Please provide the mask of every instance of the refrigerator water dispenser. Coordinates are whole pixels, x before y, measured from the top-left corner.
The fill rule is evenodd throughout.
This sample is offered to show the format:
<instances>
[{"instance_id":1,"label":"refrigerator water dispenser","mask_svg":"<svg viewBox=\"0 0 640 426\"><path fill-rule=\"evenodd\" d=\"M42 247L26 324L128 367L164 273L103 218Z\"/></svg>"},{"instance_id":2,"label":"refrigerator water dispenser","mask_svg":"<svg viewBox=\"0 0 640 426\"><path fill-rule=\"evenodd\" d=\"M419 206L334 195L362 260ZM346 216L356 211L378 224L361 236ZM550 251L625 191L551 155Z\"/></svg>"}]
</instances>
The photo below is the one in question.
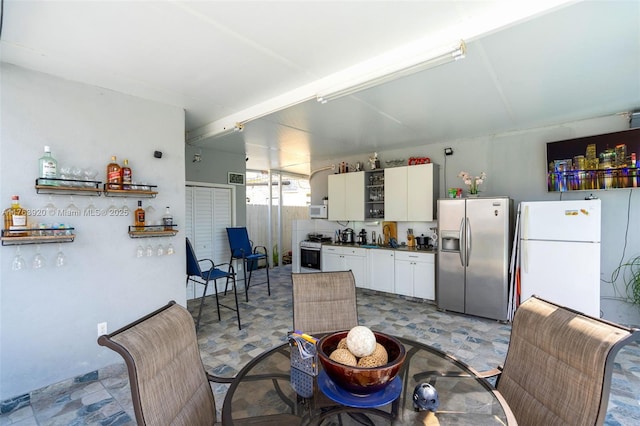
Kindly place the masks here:
<instances>
[{"instance_id":1,"label":"refrigerator water dispenser","mask_svg":"<svg viewBox=\"0 0 640 426\"><path fill-rule=\"evenodd\" d=\"M441 232L441 251L447 251L460 252L460 232L457 230L453 231L443 230Z\"/></svg>"}]
</instances>

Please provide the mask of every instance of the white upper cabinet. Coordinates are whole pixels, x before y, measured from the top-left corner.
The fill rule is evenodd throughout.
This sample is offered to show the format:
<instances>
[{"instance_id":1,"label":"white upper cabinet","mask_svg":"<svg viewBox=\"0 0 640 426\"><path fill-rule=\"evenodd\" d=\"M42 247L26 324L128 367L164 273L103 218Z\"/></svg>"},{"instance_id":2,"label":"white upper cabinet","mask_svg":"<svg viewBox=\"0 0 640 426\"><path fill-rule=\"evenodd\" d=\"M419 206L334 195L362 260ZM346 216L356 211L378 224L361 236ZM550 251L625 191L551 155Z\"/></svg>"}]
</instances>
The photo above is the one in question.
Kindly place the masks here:
<instances>
[{"instance_id":1,"label":"white upper cabinet","mask_svg":"<svg viewBox=\"0 0 640 426\"><path fill-rule=\"evenodd\" d=\"M438 195L438 170L435 164L424 164L384 169L385 173L385 184L384 219L390 221L432 221L436 219L435 208Z\"/></svg>"},{"instance_id":2,"label":"white upper cabinet","mask_svg":"<svg viewBox=\"0 0 640 426\"><path fill-rule=\"evenodd\" d=\"M336 221L363 221L365 208L365 172L354 172L350 173L335 174L328 176L328 219Z\"/></svg>"}]
</instances>

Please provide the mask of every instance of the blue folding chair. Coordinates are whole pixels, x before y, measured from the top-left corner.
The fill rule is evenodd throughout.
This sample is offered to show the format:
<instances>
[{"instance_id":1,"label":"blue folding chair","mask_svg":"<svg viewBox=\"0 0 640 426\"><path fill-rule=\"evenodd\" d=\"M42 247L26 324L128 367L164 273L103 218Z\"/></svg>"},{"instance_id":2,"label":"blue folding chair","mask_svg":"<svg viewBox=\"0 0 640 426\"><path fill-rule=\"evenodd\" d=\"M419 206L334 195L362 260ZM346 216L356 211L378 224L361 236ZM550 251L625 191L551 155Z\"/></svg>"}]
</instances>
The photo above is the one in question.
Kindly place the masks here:
<instances>
[{"instance_id":1,"label":"blue folding chair","mask_svg":"<svg viewBox=\"0 0 640 426\"><path fill-rule=\"evenodd\" d=\"M243 276L242 281L244 281L245 287L245 298L248 303L248 291L250 286L253 270L258 269L259 261L264 259L266 263L266 281L257 283L254 283L254 285L266 283L268 288L268 295L270 296L269 266L267 250L265 246L258 246L254 247L248 235L247 227L231 227L226 228L230 247L231 257L229 263L230 267L234 260L242 260Z\"/></svg>"},{"instance_id":2,"label":"blue folding chair","mask_svg":"<svg viewBox=\"0 0 640 426\"><path fill-rule=\"evenodd\" d=\"M204 290L202 294L196 325L196 332L198 329L205 297L209 281L213 281L214 283L216 302L218 315L218 319L221 320L220 307L226 308L236 312L239 330L241 328L240 317L236 287L235 273L233 267L230 262L228 271L220 270L219 266L228 265L224 263L217 265L210 259L198 259L188 238L186 238L186 251L187 255L186 260L187 277L186 282L187 286L190 280L195 283L204 285ZM227 286L230 278L232 281L236 308L220 303L217 286L217 279L227 278ZM207 270L203 271L200 266L200 262L208 262L212 266Z\"/></svg>"}]
</instances>

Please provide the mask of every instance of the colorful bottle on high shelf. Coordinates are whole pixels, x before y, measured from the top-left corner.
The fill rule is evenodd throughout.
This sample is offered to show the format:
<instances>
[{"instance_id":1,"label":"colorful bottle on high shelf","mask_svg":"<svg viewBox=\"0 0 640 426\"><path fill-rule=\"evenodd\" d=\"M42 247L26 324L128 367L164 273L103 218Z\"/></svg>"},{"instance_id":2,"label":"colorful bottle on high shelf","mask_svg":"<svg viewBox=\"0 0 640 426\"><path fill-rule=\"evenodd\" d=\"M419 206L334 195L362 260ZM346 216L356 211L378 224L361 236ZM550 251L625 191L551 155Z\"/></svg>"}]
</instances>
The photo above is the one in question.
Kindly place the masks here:
<instances>
[{"instance_id":1,"label":"colorful bottle on high shelf","mask_svg":"<svg viewBox=\"0 0 640 426\"><path fill-rule=\"evenodd\" d=\"M5 236L27 236L27 211L19 205L19 196L13 195L11 198L11 207L4 210L4 220Z\"/></svg>"},{"instance_id":2,"label":"colorful bottle on high shelf","mask_svg":"<svg viewBox=\"0 0 640 426\"><path fill-rule=\"evenodd\" d=\"M128 159L124 159L124 163L121 169L122 189L128 190L131 189L132 179L132 171L128 164Z\"/></svg>"},{"instance_id":3,"label":"colorful bottle on high shelf","mask_svg":"<svg viewBox=\"0 0 640 426\"><path fill-rule=\"evenodd\" d=\"M173 220L172 216L170 212L170 209L167 205L165 212L162 219L163 219L164 230L167 231L171 231L173 228Z\"/></svg>"},{"instance_id":4,"label":"colorful bottle on high shelf","mask_svg":"<svg viewBox=\"0 0 640 426\"><path fill-rule=\"evenodd\" d=\"M111 156L111 162L107 166L106 175L107 173L107 189L122 189L122 182L121 167L117 164L116 160L116 156Z\"/></svg>"},{"instance_id":5,"label":"colorful bottle on high shelf","mask_svg":"<svg viewBox=\"0 0 640 426\"><path fill-rule=\"evenodd\" d=\"M49 179L55 179L58 177L57 170L57 161L52 157L50 147L45 145L44 150L44 155L39 160L39 177L42 179L38 181L40 185L58 186L58 181L54 180L46 180Z\"/></svg>"},{"instance_id":6,"label":"colorful bottle on high shelf","mask_svg":"<svg viewBox=\"0 0 640 426\"><path fill-rule=\"evenodd\" d=\"M141 201L138 201L138 208L135 210L134 215L134 221L135 229L138 231L144 231L145 227L145 210L142 208Z\"/></svg>"}]
</instances>

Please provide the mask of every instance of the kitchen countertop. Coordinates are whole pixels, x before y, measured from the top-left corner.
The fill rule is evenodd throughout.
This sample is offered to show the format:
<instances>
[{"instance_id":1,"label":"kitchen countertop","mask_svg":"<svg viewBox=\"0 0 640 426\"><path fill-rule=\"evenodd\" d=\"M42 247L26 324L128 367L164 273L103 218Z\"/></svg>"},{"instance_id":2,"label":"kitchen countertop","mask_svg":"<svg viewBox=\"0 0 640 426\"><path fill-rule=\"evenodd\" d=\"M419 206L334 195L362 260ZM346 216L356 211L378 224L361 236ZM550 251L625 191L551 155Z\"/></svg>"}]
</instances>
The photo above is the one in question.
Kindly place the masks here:
<instances>
[{"instance_id":1,"label":"kitchen countertop","mask_svg":"<svg viewBox=\"0 0 640 426\"><path fill-rule=\"evenodd\" d=\"M349 247L377 250L381 249L388 250L392 250L409 252L437 254L437 249L432 248L424 249L411 248L405 245L406 246L399 245L396 249L389 246L379 246L372 244L362 246L358 244L339 243L331 242L323 243L323 246Z\"/></svg>"}]
</instances>

